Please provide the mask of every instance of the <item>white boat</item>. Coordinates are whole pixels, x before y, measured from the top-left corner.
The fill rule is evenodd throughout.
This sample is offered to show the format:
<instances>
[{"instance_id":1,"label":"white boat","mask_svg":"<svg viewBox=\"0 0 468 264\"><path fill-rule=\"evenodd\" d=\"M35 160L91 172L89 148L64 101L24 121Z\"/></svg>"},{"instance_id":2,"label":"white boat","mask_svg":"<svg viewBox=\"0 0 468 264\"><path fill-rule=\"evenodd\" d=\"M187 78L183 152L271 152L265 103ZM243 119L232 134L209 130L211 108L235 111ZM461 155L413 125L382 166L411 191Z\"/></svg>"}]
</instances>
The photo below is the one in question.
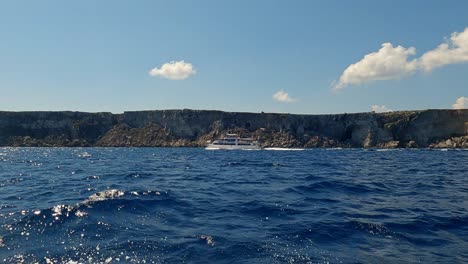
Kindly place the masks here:
<instances>
[{"instance_id":1,"label":"white boat","mask_svg":"<svg viewBox=\"0 0 468 264\"><path fill-rule=\"evenodd\" d=\"M226 136L218 140L212 141L214 142L209 143L206 149L211 150L225 149L228 150L258 150L262 149L258 146L258 142L251 138L241 138L236 134L227 134Z\"/></svg>"}]
</instances>

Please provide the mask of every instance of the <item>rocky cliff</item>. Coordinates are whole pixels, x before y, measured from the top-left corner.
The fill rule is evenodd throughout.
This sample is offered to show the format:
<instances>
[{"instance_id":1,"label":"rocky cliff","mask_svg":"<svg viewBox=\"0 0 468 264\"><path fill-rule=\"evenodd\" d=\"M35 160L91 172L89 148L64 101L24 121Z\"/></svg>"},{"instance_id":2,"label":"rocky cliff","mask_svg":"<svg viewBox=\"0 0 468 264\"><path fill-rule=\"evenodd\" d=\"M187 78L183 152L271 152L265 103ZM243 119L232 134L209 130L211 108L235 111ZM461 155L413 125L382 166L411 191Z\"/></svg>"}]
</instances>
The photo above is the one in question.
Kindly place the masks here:
<instances>
[{"instance_id":1,"label":"rocky cliff","mask_svg":"<svg viewBox=\"0 0 468 264\"><path fill-rule=\"evenodd\" d=\"M0 112L0 146L115 146L119 147L130 146L142 147L147 146L188 146L193 147L204 146L207 141L216 139L227 133L234 133L256 138L263 147L380 147L384 148L407 147L437 147L441 148L456 147L468 148L468 109L463 110L438 110L408 111L384 113L367 113L324 115L306 115L263 113L242 113L217 111L177 110L144 111L126 112L122 114L70 112Z\"/></svg>"}]
</instances>

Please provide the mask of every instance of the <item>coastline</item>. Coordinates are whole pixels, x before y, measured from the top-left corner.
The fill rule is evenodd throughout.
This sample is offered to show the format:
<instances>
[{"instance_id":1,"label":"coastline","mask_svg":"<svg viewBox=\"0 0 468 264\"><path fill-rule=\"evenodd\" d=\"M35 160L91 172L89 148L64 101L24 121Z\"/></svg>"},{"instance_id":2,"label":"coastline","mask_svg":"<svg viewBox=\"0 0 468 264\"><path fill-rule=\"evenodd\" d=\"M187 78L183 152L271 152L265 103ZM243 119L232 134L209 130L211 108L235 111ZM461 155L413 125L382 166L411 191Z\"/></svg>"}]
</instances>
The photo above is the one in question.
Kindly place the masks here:
<instances>
[{"instance_id":1,"label":"coastline","mask_svg":"<svg viewBox=\"0 0 468 264\"><path fill-rule=\"evenodd\" d=\"M309 115L270 113L247 113L183 109L185 110L134 111L120 114L104 113L66 112L0 112L0 146L9 147L204 147L207 141L214 140L227 133L235 133L257 139L262 148L396 148L468 148L468 109L460 110L428 110L379 113L365 113L322 115Z\"/></svg>"}]
</instances>

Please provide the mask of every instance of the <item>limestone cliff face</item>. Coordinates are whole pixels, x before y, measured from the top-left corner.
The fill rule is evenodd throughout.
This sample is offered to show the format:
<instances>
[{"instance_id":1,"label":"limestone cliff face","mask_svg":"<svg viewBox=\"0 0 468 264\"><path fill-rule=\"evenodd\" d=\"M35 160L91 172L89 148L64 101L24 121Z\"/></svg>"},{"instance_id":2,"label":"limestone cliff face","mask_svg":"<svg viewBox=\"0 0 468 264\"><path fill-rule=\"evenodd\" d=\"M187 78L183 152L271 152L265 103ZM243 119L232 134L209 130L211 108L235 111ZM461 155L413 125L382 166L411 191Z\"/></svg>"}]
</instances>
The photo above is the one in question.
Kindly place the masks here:
<instances>
[{"instance_id":1,"label":"limestone cliff face","mask_svg":"<svg viewBox=\"0 0 468 264\"><path fill-rule=\"evenodd\" d=\"M227 133L235 133L256 138L262 146L273 147L442 147L468 147L468 110L441 110L407 111L376 114L368 113L325 115L303 115L264 113L242 113L217 111L177 110L144 111L126 112L122 114L69 112L0 112L0 146L7 146L175 146L204 146L207 141L216 139Z\"/></svg>"},{"instance_id":2,"label":"limestone cliff face","mask_svg":"<svg viewBox=\"0 0 468 264\"><path fill-rule=\"evenodd\" d=\"M113 127L116 123L115 117L110 113L93 113L71 112L0 112L0 145L5 146L91 146L103 135Z\"/></svg>"}]
</instances>

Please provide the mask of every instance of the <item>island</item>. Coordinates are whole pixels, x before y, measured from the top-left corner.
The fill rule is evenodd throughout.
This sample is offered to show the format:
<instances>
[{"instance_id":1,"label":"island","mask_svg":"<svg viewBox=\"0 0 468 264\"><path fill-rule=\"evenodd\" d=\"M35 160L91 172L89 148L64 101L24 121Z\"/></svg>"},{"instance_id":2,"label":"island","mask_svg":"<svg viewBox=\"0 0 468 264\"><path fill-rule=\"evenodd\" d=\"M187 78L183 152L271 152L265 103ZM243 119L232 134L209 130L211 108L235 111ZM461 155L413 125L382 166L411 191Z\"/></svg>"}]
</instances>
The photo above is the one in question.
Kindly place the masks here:
<instances>
[{"instance_id":1,"label":"island","mask_svg":"<svg viewBox=\"0 0 468 264\"><path fill-rule=\"evenodd\" d=\"M21 147L203 147L209 142L229 133L235 133L241 136L255 138L262 147L303 148L459 148L468 148L468 109L454 110L434 110L404 111L381 113L353 113L313 115L278 113L265 113L227 112L211 110L184 110L173 110L132 111L116 114L105 112L93 113L64 111L12 112L0 111L0 146Z\"/></svg>"}]
</instances>

